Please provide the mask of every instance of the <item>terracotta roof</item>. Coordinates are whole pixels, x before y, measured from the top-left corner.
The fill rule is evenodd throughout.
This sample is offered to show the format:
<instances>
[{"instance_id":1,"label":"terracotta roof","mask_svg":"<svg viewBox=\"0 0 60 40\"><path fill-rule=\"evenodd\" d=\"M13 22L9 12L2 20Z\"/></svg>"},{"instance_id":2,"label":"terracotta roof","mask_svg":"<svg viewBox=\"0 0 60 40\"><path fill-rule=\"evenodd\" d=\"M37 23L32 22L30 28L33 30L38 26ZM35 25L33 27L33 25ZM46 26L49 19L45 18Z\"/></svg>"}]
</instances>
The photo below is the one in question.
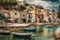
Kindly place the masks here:
<instances>
[{"instance_id":1,"label":"terracotta roof","mask_svg":"<svg viewBox=\"0 0 60 40\"><path fill-rule=\"evenodd\" d=\"M35 17L36 20L40 18L40 16L41 16L45 17L41 14L36 14Z\"/></svg>"},{"instance_id":2,"label":"terracotta roof","mask_svg":"<svg viewBox=\"0 0 60 40\"><path fill-rule=\"evenodd\" d=\"M11 10L11 12L20 12L16 10L15 10Z\"/></svg>"},{"instance_id":3,"label":"terracotta roof","mask_svg":"<svg viewBox=\"0 0 60 40\"><path fill-rule=\"evenodd\" d=\"M13 11L17 11L15 10L10 10Z\"/></svg>"},{"instance_id":4,"label":"terracotta roof","mask_svg":"<svg viewBox=\"0 0 60 40\"><path fill-rule=\"evenodd\" d=\"M54 16L58 16L56 12L55 11Z\"/></svg>"},{"instance_id":5,"label":"terracotta roof","mask_svg":"<svg viewBox=\"0 0 60 40\"><path fill-rule=\"evenodd\" d=\"M0 12L7 13L9 13L9 10L0 10Z\"/></svg>"}]
</instances>

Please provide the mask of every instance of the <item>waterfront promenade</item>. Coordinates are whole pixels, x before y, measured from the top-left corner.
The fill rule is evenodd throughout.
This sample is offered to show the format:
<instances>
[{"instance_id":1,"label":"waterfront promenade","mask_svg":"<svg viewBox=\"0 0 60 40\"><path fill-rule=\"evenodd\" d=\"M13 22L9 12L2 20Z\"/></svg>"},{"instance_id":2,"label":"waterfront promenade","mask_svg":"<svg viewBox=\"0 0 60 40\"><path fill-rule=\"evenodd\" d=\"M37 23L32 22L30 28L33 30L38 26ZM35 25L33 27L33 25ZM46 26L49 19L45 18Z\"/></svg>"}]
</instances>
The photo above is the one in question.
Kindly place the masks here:
<instances>
[{"instance_id":1,"label":"waterfront promenade","mask_svg":"<svg viewBox=\"0 0 60 40\"><path fill-rule=\"evenodd\" d=\"M56 25L60 25L59 23L28 23L24 24L23 22L23 24L19 23L6 23L6 25L2 24L4 25L0 25L1 26L6 26L10 27L15 26L24 26L35 25L52 25L52 26Z\"/></svg>"}]
</instances>

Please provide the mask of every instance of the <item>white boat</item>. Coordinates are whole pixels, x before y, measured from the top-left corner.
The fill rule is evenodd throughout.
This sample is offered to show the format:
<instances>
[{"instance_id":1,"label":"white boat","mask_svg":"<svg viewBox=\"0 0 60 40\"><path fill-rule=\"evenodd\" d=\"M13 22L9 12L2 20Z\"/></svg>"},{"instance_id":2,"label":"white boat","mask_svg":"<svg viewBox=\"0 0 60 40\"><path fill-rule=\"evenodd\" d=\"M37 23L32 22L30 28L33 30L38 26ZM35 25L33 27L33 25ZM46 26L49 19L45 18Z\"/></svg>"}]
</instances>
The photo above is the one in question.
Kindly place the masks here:
<instances>
[{"instance_id":1,"label":"white boat","mask_svg":"<svg viewBox=\"0 0 60 40\"><path fill-rule=\"evenodd\" d=\"M30 33L22 33L12 32L12 34L17 36L24 37L31 37L33 35Z\"/></svg>"},{"instance_id":2,"label":"white boat","mask_svg":"<svg viewBox=\"0 0 60 40\"><path fill-rule=\"evenodd\" d=\"M10 34L10 31L8 30L0 30L0 34L5 34L6 35Z\"/></svg>"}]
</instances>

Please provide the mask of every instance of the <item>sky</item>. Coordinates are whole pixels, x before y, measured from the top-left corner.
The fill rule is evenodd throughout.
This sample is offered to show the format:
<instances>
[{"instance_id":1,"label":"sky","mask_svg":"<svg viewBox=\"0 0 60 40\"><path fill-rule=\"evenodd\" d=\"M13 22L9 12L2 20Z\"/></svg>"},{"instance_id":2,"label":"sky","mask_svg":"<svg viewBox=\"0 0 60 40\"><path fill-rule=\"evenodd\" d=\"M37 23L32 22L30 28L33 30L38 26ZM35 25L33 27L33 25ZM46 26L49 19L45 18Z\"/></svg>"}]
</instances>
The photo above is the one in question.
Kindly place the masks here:
<instances>
[{"instance_id":1,"label":"sky","mask_svg":"<svg viewBox=\"0 0 60 40\"><path fill-rule=\"evenodd\" d=\"M26 2L31 4L40 5L44 7L46 9L52 9L56 11L57 13L59 10L58 11L59 7L59 0L26 0Z\"/></svg>"}]
</instances>

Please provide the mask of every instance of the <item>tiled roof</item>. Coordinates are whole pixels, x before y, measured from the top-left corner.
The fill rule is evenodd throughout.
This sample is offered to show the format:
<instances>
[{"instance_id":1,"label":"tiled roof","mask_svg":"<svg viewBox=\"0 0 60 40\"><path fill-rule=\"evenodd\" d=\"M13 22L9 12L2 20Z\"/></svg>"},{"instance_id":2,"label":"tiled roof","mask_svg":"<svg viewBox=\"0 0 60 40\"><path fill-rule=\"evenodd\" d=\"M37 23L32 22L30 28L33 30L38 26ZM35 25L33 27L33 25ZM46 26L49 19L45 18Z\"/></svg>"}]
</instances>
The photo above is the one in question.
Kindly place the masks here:
<instances>
[{"instance_id":1,"label":"tiled roof","mask_svg":"<svg viewBox=\"0 0 60 40\"><path fill-rule=\"evenodd\" d=\"M0 10L0 12L7 13L11 12L8 10Z\"/></svg>"},{"instance_id":2,"label":"tiled roof","mask_svg":"<svg viewBox=\"0 0 60 40\"><path fill-rule=\"evenodd\" d=\"M58 16L56 12L55 11L54 16Z\"/></svg>"}]
</instances>

